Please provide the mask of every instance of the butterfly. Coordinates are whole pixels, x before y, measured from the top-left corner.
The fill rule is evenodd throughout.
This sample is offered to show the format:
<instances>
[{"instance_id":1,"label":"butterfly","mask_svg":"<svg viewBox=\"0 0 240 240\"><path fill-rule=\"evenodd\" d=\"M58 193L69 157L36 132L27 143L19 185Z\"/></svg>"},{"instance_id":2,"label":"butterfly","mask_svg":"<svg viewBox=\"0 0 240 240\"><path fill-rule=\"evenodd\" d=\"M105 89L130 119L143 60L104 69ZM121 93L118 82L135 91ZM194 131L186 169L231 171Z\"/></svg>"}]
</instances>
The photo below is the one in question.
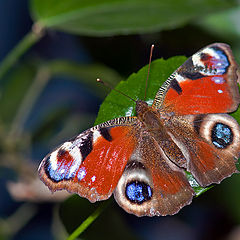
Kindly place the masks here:
<instances>
[{"instance_id":1,"label":"butterfly","mask_svg":"<svg viewBox=\"0 0 240 240\"><path fill-rule=\"evenodd\" d=\"M87 130L72 139L65 142L43 159L39 167L39 177L48 187L52 191L64 189L72 193L76 193L92 202L108 199L113 194L118 204L127 212L140 216L162 216L175 214L183 207L191 203L195 194L186 177L186 170L192 174L201 187L205 187L217 183L237 172L236 163L240 155L240 126L234 118L227 114L236 110L240 102L239 88L237 83L239 70L229 45L221 43L214 43L200 50L191 57L172 74L158 90L152 106L141 100L136 100L136 116L121 117L102 123Z\"/></svg>"}]
</instances>

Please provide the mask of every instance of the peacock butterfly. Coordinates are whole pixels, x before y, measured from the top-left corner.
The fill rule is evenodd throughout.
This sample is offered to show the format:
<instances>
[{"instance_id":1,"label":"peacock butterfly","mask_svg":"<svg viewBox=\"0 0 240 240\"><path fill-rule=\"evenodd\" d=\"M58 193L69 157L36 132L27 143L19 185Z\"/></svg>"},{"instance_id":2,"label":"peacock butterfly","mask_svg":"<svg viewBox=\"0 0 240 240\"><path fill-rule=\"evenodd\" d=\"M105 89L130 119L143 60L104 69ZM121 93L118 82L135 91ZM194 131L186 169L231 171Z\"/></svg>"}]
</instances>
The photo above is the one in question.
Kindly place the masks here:
<instances>
[{"instance_id":1,"label":"peacock butterfly","mask_svg":"<svg viewBox=\"0 0 240 240\"><path fill-rule=\"evenodd\" d=\"M226 114L236 110L240 102L240 97L237 83L239 69L235 61L229 46L222 43L214 43L202 49L192 56L170 76L158 91L152 106L141 100L136 100L136 117L124 117L116 118L93 127L85 131L76 137L64 143L44 158L39 167L39 176L51 191L65 189L72 193L76 193L92 202L108 199L113 193L118 204L128 212L140 216L156 216L173 215L186 205L190 204L195 193L186 178L185 170L190 172L202 187L217 183L237 172L235 164L240 156L240 126L234 118Z\"/></svg>"}]
</instances>

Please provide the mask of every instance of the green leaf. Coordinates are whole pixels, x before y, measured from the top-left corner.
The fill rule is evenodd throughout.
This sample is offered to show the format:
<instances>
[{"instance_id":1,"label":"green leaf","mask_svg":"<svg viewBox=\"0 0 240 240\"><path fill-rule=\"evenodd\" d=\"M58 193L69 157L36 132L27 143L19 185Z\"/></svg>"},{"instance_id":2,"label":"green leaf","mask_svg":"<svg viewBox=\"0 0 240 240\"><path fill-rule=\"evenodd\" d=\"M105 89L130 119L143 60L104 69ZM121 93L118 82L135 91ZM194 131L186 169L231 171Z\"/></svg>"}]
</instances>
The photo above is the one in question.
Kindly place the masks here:
<instances>
[{"instance_id":1,"label":"green leaf","mask_svg":"<svg viewBox=\"0 0 240 240\"><path fill-rule=\"evenodd\" d=\"M164 1L154 0L94 0L90 1L84 0L79 1L75 0L30 0L30 7L33 19L44 27L58 29L62 31L83 35L102 36L110 36L116 34L131 34L153 32L159 31L165 29L171 29L182 25L191 20L199 18L206 14L223 10L236 6L235 1L223 0L197 0L193 1L187 0L166 0Z\"/></svg>"},{"instance_id":2,"label":"green leaf","mask_svg":"<svg viewBox=\"0 0 240 240\"><path fill-rule=\"evenodd\" d=\"M146 97L146 101L150 104L153 102L155 95L159 88L166 80L187 58L179 55L178 57L173 57L167 60L160 59L156 60L151 63L151 67ZM106 98L102 104L99 111L95 124L98 124L103 122L117 117L126 116L135 116L135 103L126 97L114 91L112 91ZM145 84L147 76L148 66L145 66L136 73L134 73L125 81L120 82L117 86L116 89L126 94L134 99L144 99L145 89ZM202 188L190 173L187 173L187 177L189 182L198 196L212 187ZM240 124L240 107L236 112L232 114Z\"/></svg>"},{"instance_id":3,"label":"green leaf","mask_svg":"<svg viewBox=\"0 0 240 240\"><path fill-rule=\"evenodd\" d=\"M173 57L166 60L160 59L156 60L151 63L151 68L149 77L147 90L146 101L151 104L159 88L167 79L187 58L183 56L179 56L177 57ZM122 116L134 116L135 112L135 103L126 97L112 90L111 92L105 99L100 108L95 124L98 124L111 119ZM145 89L148 69L147 65L140 70L137 73L133 73L126 81L122 81L117 85L116 89L136 100L139 99L144 99Z\"/></svg>"}]
</instances>

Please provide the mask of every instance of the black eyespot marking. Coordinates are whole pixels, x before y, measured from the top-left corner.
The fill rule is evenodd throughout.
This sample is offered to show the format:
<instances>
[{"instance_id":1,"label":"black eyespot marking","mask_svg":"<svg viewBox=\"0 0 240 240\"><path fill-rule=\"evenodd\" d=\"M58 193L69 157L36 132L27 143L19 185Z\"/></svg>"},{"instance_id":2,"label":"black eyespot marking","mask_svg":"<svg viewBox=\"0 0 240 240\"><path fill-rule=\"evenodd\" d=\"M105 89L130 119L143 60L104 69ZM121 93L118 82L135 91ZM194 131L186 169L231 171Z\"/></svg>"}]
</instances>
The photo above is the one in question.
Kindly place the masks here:
<instances>
[{"instance_id":1,"label":"black eyespot marking","mask_svg":"<svg viewBox=\"0 0 240 240\"><path fill-rule=\"evenodd\" d=\"M61 159L66 153L66 150L65 150L61 148L58 150L57 157L57 159Z\"/></svg>"},{"instance_id":2,"label":"black eyespot marking","mask_svg":"<svg viewBox=\"0 0 240 240\"><path fill-rule=\"evenodd\" d=\"M44 171L48 177L52 181L56 183L57 183L63 180L64 178L63 174L61 175L62 174L57 174L56 171L53 171L49 160L51 159L49 157L45 160L44 165Z\"/></svg>"},{"instance_id":3,"label":"black eyespot marking","mask_svg":"<svg viewBox=\"0 0 240 240\"><path fill-rule=\"evenodd\" d=\"M92 150L93 146L92 145L93 138L93 134L91 130L86 137L84 135L84 137L79 148L80 148L80 151L82 155L82 160L83 162L85 158L89 155Z\"/></svg>"},{"instance_id":4,"label":"black eyespot marking","mask_svg":"<svg viewBox=\"0 0 240 240\"><path fill-rule=\"evenodd\" d=\"M201 61L205 61L209 60L210 57L209 54L205 53L202 52L200 55L200 57Z\"/></svg>"},{"instance_id":5,"label":"black eyespot marking","mask_svg":"<svg viewBox=\"0 0 240 240\"><path fill-rule=\"evenodd\" d=\"M217 53L220 58L221 59L217 59L219 60L217 61L222 63L221 70L224 70L224 73L227 73L229 66L230 68L230 63L227 55L225 51L221 48L214 46L216 47L212 47L213 50L217 52Z\"/></svg>"},{"instance_id":6,"label":"black eyespot marking","mask_svg":"<svg viewBox=\"0 0 240 240\"><path fill-rule=\"evenodd\" d=\"M152 190L150 186L144 182L135 181L131 181L133 182L128 183L126 187L125 192L126 197L130 202L135 203L140 205L146 201L150 200L152 197Z\"/></svg>"},{"instance_id":7,"label":"black eyespot marking","mask_svg":"<svg viewBox=\"0 0 240 240\"><path fill-rule=\"evenodd\" d=\"M185 72L184 71L183 76L189 79L194 80L199 79L204 77L204 75L199 72L189 71L190 72Z\"/></svg>"},{"instance_id":8,"label":"black eyespot marking","mask_svg":"<svg viewBox=\"0 0 240 240\"><path fill-rule=\"evenodd\" d=\"M133 161L135 160L131 161L128 163L127 164L125 168L125 170L141 169L145 170L145 167L141 162L137 161Z\"/></svg>"},{"instance_id":9,"label":"black eyespot marking","mask_svg":"<svg viewBox=\"0 0 240 240\"><path fill-rule=\"evenodd\" d=\"M216 123L212 129L211 136L212 143L218 148L223 149L230 145L232 143L233 139L233 133L231 129L228 125L221 123Z\"/></svg>"},{"instance_id":10,"label":"black eyespot marking","mask_svg":"<svg viewBox=\"0 0 240 240\"><path fill-rule=\"evenodd\" d=\"M184 64L182 68L179 72L180 75L189 79L194 80L204 77L204 75L199 72L201 70L200 67L196 67L193 65L192 58L189 58Z\"/></svg>"},{"instance_id":11,"label":"black eyespot marking","mask_svg":"<svg viewBox=\"0 0 240 240\"><path fill-rule=\"evenodd\" d=\"M112 141L112 136L111 136L108 128L100 128L99 130L102 137L108 141L110 141L108 142Z\"/></svg>"},{"instance_id":12,"label":"black eyespot marking","mask_svg":"<svg viewBox=\"0 0 240 240\"><path fill-rule=\"evenodd\" d=\"M170 86L172 88L180 95L182 93L182 89L179 84L177 80L176 79L172 79Z\"/></svg>"},{"instance_id":13,"label":"black eyespot marking","mask_svg":"<svg viewBox=\"0 0 240 240\"><path fill-rule=\"evenodd\" d=\"M48 177L49 178L55 182L56 182L54 179L53 180L49 173L49 167L50 165L49 160L49 156L44 162L44 166L43 164L44 170L45 172Z\"/></svg>"}]
</instances>

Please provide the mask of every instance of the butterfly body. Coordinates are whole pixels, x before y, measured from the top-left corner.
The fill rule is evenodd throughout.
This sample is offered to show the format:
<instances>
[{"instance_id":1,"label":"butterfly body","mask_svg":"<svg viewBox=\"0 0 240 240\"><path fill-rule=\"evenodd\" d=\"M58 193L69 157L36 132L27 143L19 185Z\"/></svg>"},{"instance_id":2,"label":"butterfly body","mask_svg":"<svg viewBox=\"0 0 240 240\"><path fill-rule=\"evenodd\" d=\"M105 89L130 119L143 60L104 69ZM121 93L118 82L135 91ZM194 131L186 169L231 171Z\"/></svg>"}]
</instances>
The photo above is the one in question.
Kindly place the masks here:
<instances>
[{"instance_id":1,"label":"butterfly body","mask_svg":"<svg viewBox=\"0 0 240 240\"><path fill-rule=\"evenodd\" d=\"M128 212L140 216L171 215L177 213L183 206L190 204L195 193L186 177L185 170L191 173L199 184L204 187L214 183L218 183L237 171L235 164L240 156L240 127L236 120L225 113L235 111L239 105L240 99L237 83L238 75L238 68L228 45L217 43L208 46L192 56L172 74L158 91L152 106L141 100L136 101L136 117L120 117L95 126L63 144L50 154L44 158L39 168L39 175L43 182L53 191L63 189L79 194L93 202L109 198L113 193L117 203Z\"/></svg>"}]
</instances>

